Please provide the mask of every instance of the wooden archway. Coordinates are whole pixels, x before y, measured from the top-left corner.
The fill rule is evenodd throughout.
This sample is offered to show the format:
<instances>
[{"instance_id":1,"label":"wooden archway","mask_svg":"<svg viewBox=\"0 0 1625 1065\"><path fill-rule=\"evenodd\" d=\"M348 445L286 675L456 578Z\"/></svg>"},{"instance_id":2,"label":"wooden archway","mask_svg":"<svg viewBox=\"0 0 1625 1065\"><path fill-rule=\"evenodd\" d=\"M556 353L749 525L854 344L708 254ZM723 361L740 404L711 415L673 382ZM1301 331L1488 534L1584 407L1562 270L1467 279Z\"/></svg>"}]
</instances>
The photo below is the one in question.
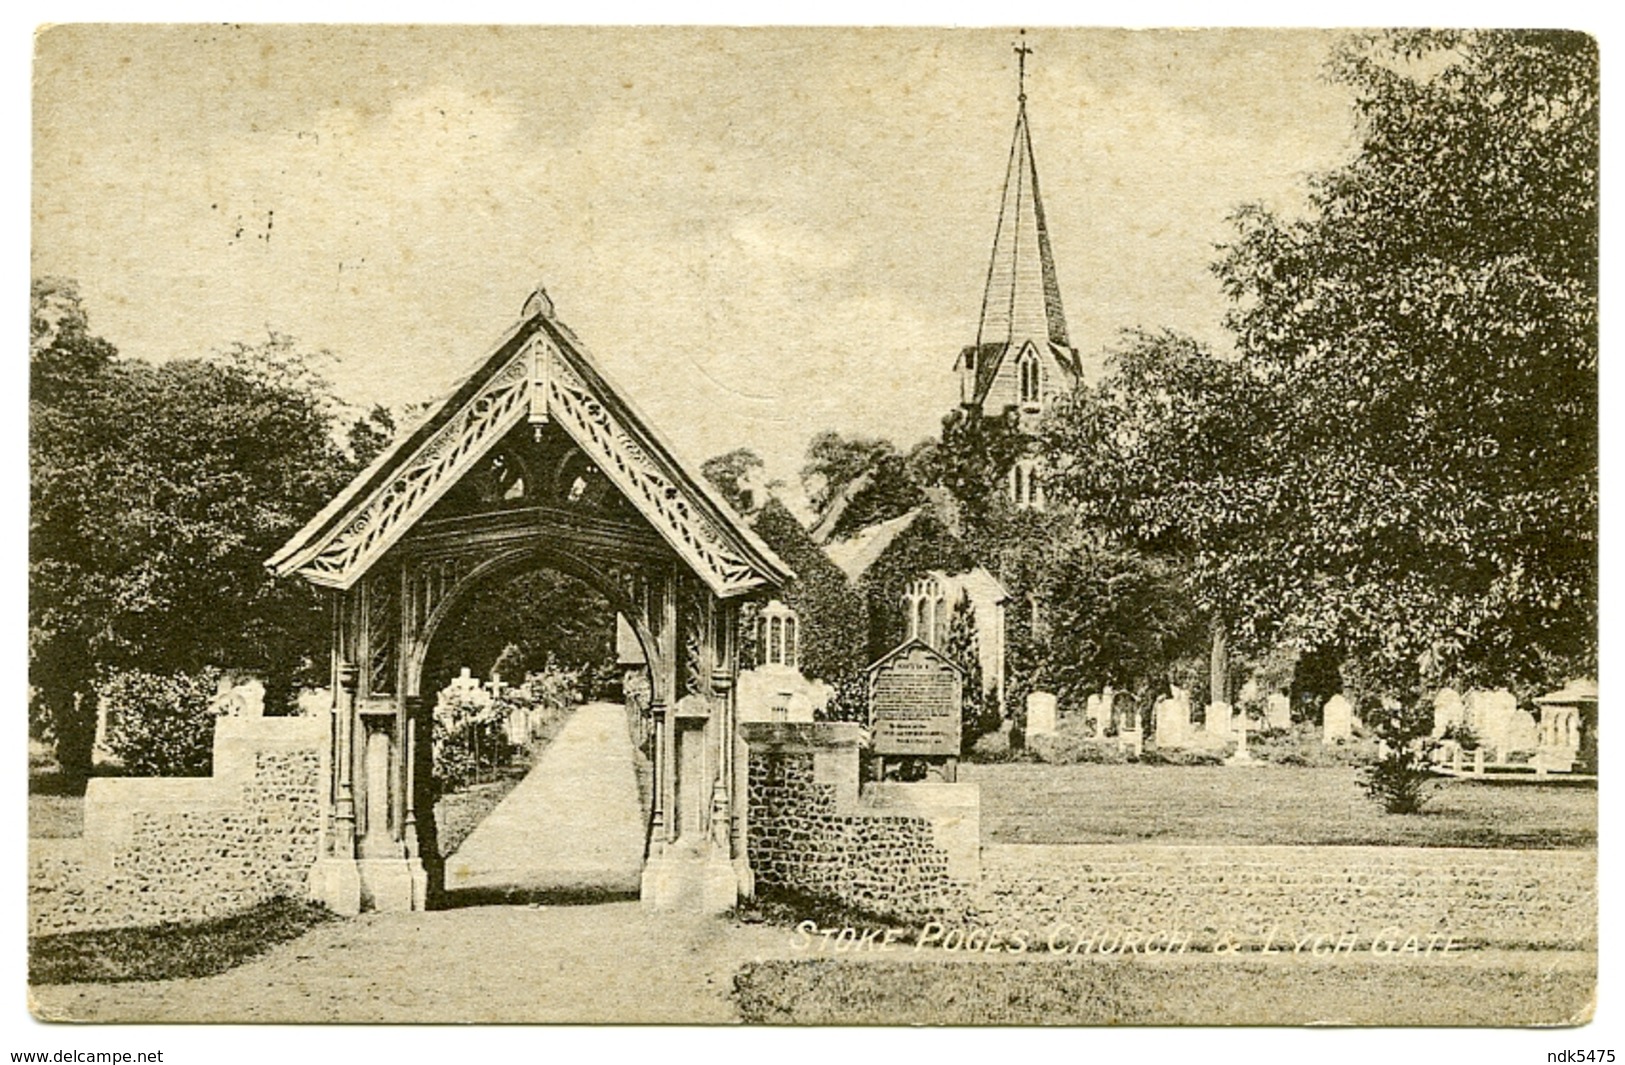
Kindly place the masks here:
<instances>
[{"instance_id":1,"label":"wooden archway","mask_svg":"<svg viewBox=\"0 0 1625 1065\"><path fill-rule=\"evenodd\" d=\"M628 620L644 648L651 671L655 777L643 896L656 906L689 896L717 900L717 863L731 864L741 889L750 884L743 818L745 797L734 701L740 602L775 593L792 573L702 481L685 468L559 322L539 289L521 320L483 364L415 430L391 447L267 563L275 574L296 574L333 591L333 698L321 856L312 873L312 893L339 910L423 908L438 870L417 818L427 793L430 752L420 674L435 630L478 587L506 572L545 565L588 581ZM697 893L684 885L694 876L709 886Z\"/></svg>"}]
</instances>

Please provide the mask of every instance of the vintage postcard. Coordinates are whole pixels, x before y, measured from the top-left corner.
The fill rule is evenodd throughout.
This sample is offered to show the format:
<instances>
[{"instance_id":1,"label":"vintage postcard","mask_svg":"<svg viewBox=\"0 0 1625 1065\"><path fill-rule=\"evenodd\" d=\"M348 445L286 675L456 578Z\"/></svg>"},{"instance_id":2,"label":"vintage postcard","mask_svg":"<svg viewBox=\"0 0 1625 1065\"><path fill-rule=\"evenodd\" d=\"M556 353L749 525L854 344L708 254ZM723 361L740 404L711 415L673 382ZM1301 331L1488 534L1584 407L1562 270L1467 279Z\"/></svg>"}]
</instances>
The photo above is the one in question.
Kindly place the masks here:
<instances>
[{"instance_id":1,"label":"vintage postcard","mask_svg":"<svg viewBox=\"0 0 1625 1065\"><path fill-rule=\"evenodd\" d=\"M1566 1027L1594 1019L1598 981L1598 43L1567 30L1207 30L58 25L37 32L34 63L30 368L28 1007L41 1023ZM1525 1045L1530 1058L1584 1043L1583 1030ZM100 1029L33 1027L64 1047Z\"/></svg>"}]
</instances>

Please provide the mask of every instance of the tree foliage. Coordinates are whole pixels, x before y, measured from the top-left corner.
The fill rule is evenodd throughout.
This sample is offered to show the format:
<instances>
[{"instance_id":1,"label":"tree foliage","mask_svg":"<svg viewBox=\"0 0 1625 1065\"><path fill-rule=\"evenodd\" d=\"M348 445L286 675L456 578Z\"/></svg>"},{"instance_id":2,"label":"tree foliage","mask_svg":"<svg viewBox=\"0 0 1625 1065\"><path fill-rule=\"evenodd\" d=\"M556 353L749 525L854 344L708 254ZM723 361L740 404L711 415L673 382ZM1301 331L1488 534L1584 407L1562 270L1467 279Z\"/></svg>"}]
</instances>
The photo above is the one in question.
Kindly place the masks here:
<instances>
[{"instance_id":1,"label":"tree foliage","mask_svg":"<svg viewBox=\"0 0 1625 1065\"><path fill-rule=\"evenodd\" d=\"M312 662L325 660L327 616L321 599L303 582L272 582L262 562L354 473L355 460L335 443L335 406L310 357L280 334L203 358L179 358L158 365L118 358L111 345L89 333L86 314L71 283L41 280L32 289L30 432L30 681L46 708L65 769L76 774L87 770L94 710L93 679L101 669L134 669L169 674L220 665L264 670L274 702Z\"/></svg>"},{"instance_id":2,"label":"tree foliage","mask_svg":"<svg viewBox=\"0 0 1625 1065\"><path fill-rule=\"evenodd\" d=\"M1595 666L1597 482L1597 58L1593 40L1577 33L1520 31L1406 32L1351 37L1336 53L1332 70L1355 93L1360 141L1352 162L1314 181L1307 215L1287 220L1252 206L1236 216L1237 234L1215 269L1235 305L1229 321L1248 372L1279 401L1271 478L1263 482L1288 515L1275 529L1281 615L1307 643L1338 642L1373 661L1399 688L1417 683L1419 661L1433 677L1509 681Z\"/></svg>"},{"instance_id":3,"label":"tree foliage","mask_svg":"<svg viewBox=\"0 0 1625 1065\"><path fill-rule=\"evenodd\" d=\"M207 776L211 774L215 715L209 705L217 692L218 670L207 668L196 673L155 674L137 670L112 670L97 679L98 702L108 717L107 746L128 774L136 776Z\"/></svg>"},{"instance_id":4,"label":"tree foliage","mask_svg":"<svg viewBox=\"0 0 1625 1065\"><path fill-rule=\"evenodd\" d=\"M435 634L425 665L424 690L438 691L467 667L475 677L488 678L496 671L511 683L530 674L541 675L554 668L576 676L590 695L604 689L616 675L615 612L603 595L581 580L550 569L537 569L479 588L462 609L451 615Z\"/></svg>"},{"instance_id":5,"label":"tree foliage","mask_svg":"<svg viewBox=\"0 0 1625 1065\"><path fill-rule=\"evenodd\" d=\"M811 442L800 478L815 511L822 519L835 507L842 508L827 536L837 539L872 524L900 516L925 501L925 495L914 474L918 456L913 463L890 440L860 436L847 437L831 430L818 433Z\"/></svg>"},{"instance_id":6,"label":"tree foliage","mask_svg":"<svg viewBox=\"0 0 1625 1065\"><path fill-rule=\"evenodd\" d=\"M756 491L764 479L765 463L755 451L747 448L738 448L708 459L703 463L701 472L710 483L715 486L734 510L743 515L752 513L761 502L756 497Z\"/></svg>"},{"instance_id":7,"label":"tree foliage","mask_svg":"<svg viewBox=\"0 0 1625 1065\"><path fill-rule=\"evenodd\" d=\"M1069 554L1048 572L1044 596L1050 615L1044 639L1048 681L1059 696L1073 706L1081 706L1088 694L1109 686L1144 696L1166 687L1168 665L1199 650L1206 633L1201 616L1193 610L1178 568L1142 553L1085 547Z\"/></svg>"}]
</instances>

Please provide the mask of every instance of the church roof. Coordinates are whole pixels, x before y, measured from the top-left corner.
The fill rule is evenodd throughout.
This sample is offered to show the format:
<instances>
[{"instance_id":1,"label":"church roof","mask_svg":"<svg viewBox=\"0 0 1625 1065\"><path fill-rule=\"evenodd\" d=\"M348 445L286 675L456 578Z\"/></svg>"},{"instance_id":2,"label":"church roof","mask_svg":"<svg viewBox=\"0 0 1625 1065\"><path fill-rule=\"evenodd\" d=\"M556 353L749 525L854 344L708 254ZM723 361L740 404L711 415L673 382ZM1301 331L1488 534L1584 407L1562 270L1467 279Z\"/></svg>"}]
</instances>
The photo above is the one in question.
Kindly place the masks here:
<instances>
[{"instance_id":1,"label":"church roof","mask_svg":"<svg viewBox=\"0 0 1625 1065\"><path fill-rule=\"evenodd\" d=\"M975 403L983 401L1005 355L1031 341L1042 350L1046 344L1064 366L1076 373L1076 356L1070 341L1040 191L1023 91L1018 100L1018 110L975 344L965 350L977 353Z\"/></svg>"},{"instance_id":2,"label":"church roof","mask_svg":"<svg viewBox=\"0 0 1625 1065\"><path fill-rule=\"evenodd\" d=\"M921 505L897 517L862 528L849 537L823 546L824 554L852 581L859 580L899 535L905 531L928 509Z\"/></svg>"}]
</instances>

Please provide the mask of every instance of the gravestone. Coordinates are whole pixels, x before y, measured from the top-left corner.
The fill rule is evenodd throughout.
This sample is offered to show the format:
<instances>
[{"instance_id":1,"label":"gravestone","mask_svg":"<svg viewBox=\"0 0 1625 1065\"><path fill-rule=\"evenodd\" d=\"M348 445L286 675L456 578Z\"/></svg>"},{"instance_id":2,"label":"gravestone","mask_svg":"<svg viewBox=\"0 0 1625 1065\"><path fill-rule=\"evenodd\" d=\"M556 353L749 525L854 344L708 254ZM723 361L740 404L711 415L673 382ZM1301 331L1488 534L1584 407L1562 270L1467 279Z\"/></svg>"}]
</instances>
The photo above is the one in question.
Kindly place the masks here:
<instances>
[{"instance_id":1,"label":"gravestone","mask_svg":"<svg viewBox=\"0 0 1625 1065\"><path fill-rule=\"evenodd\" d=\"M1539 745L1539 732L1534 716L1521 709L1517 709L1510 715L1506 736L1508 753L1534 751Z\"/></svg>"},{"instance_id":2,"label":"gravestone","mask_svg":"<svg viewBox=\"0 0 1625 1065\"><path fill-rule=\"evenodd\" d=\"M1290 699L1282 692L1272 692L1266 700L1266 716L1268 724L1271 729L1282 730L1290 729L1291 722Z\"/></svg>"},{"instance_id":3,"label":"gravestone","mask_svg":"<svg viewBox=\"0 0 1625 1065\"><path fill-rule=\"evenodd\" d=\"M1465 721L1466 709L1461 696L1454 689L1446 687L1437 693L1434 700L1434 717L1432 735L1435 738L1441 737L1451 726L1462 725Z\"/></svg>"},{"instance_id":4,"label":"gravestone","mask_svg":"<svg viewBox=\"0 0 1625 1065\"><path fill-rule=\"evenodd\" d=\"M1190 729L1190 704L1188 698L1177 696L1160 699L1154 706L1154 718L1155 740L1158 747L1176 747L1185 743Z\"/></svg>"},{"instance_id":5,"label":"gravestone","mask_svg":"<svg viewBox=\"0 0 1625 1065\"><path fill-rule=\"evenodd\" d=\"M1205 709L1205 732L1215 736L1226 737L1230 736L1232 729L1233 708L1230 703L1224 702L1209 703Z\"/></svg>"},{"instance_id":6,"label":"gravestone","mask_svg":"<svg viewBox=\"0 0 1625 1065\"><path fill-rule=\"evenodd\" d=\"M920 758L946 763L945 776L952 783L961 744L962 672L952 661L918 639L908 641L874 663L869 669L869 707L873 751L880 759L883 773L886 760L901 758Z\"/></svg>"},{"instance_id":7,"label":"gravestone","mask_svg":"<svg viewBox=\"0 0 1625 1065\"><path fill-rule=\"evenodd\" d=\"M1026 702L1026 733L1029 736L1054 734L1057 727L1057 699L1053 693L1035 691L1028 694Z\"/></svg>"},{"instance_id":8,"label":"gravestone","mask_svg":"<svg viewBox=\"0 0 1625 1065\"><path fill-rule=\"evenodd\" d=\"M215 695L208 705L209 712L215 716L259 718L264 716L265 685L259 679L253 678L234 684L223 678Z\"/></svg>"},{"instance_id":9,"label":"gravestone","mask_svg":"<svg viewBox=\"0 0 1625 1065\"><path fill-rule=\"evenodd\" d=\"M1472 690L1465 696L1466 720L1478 735L1482 746L1495 751L1498 760L1504 762L1507 754L1511 750L1509 733L1513 715L1517 710L1516 697L1509 690L1499 689L1494 691Z\"/></svg>"},{"instance_id":10,"label":"gravestone","mask_svg":"<svg viewBox=\"0 0 1625 1065\"><path fill-rule=\"evenodd\" d=\"M1353 707L1347 698L1340 693L1331 697L1326 703L1323 709L1323 743L1328 745L1349 740L1352 736Z\"/></svg>"},{"instance_id":11,"label":"gravestone","mask_svg":"<svg viewBox=\"0 0 1625 1065\"><path fill-rule=\"evenodd\" d=\"M1104 732L1105 710L1105 704L1101 693L1090 694L1086 702L1085 719L1092 728L1092 734L1097 737L1102 736Z\"/></svg>"}]
</instances>

